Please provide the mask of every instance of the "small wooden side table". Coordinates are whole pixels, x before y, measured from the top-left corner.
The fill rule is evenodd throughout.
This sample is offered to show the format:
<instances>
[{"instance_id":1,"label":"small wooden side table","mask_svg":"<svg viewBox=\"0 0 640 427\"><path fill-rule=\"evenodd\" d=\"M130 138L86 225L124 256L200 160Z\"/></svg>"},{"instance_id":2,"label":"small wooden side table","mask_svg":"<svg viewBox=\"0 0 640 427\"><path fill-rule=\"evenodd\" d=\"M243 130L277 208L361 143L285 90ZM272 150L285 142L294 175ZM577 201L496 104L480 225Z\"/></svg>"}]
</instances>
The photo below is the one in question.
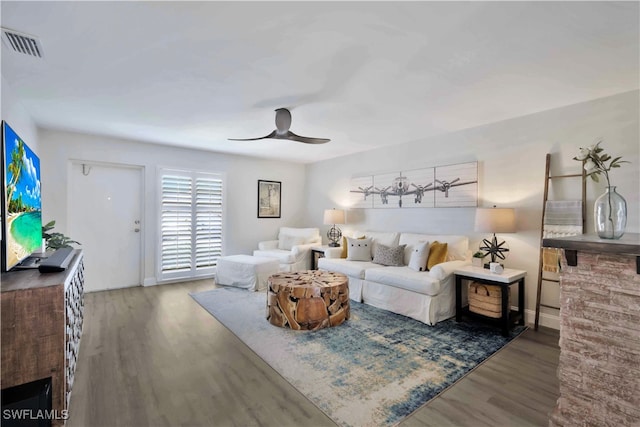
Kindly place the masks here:
<instances>
[{"instance_id":1,"label":"small wooden side table","mask_svg":"<svg viewBox=\"0 0 640 427\"><path fill-rule=\"evenodd\" d=\"M511 322L516 322L521 325L524 325L525 289L525 282L526 270L505 269L501 274L492 273L487 269L469 265L454 271L456 288L456 321L461 321L463 315L466 315L491 320L497 320L500 324L503 336L508 336ZM502 315L499 319L493 319L476 313L470 312L468 306L462 307L462 280L468 280L490 285L500 286L502 291L501 293ZM509 301L509 287L517 283L518 285L518 311L512 311L508 305Z\"/></svg>"}]
</instances>

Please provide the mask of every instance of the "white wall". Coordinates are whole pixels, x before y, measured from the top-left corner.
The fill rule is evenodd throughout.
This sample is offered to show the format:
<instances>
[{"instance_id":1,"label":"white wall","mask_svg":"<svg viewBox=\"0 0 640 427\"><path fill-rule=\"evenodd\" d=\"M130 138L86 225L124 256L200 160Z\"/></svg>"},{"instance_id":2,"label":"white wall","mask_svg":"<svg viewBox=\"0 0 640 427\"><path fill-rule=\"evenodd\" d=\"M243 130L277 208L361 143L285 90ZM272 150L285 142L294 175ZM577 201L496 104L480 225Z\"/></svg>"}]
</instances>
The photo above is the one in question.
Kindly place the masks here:
<instances>
[{"instance_id":1,"label":"white wall","mask_svg":"<svg viewBox=\"0 0 640 427\"><path fill-rule=\"evenodd\" d=\"M602 136L605 152L632 161L611 173L612 183L627 200L629 218L626 232L640 232L640 178L639 91L634 91L621 94L418 141L315 163L307 166L307 216L309 224L322 224L323 209L334 207L347 207L349 185L351 176L391 172L473 161L478 161L479 193L479 207L516 207L517 234L498 236L508 242L511 252L505 263L507 267L523 269L528 272L526 284L526 307L534 311L537 279L541 217L546 153L552 153L552 174L580 173L580 164L572 159L578 152L578 147L590 145L596 137ZM399 209L353 209L348 211L345 229L392 230L431 233L465 234L471 236L471 249L476 249L480 240L487 236L474 233L475 208L443 208ZM594 199L604 191L604 183L596 184L589 181L587 188L588 233L593 229L592 208ZM550 198L580 198L578 178L575 186L554 184ZM543 317L544 324L557 326L556 311L549 311L550 317ZM551 288L546 294L553 300L556 295ZM328 226L322 226L325 233Z\"/></svg>"},{"instance_id":2,"label":"white wall","mask_svg":"<svg viewBox=\"0 0 640 427\"><path fill-rule=\"evenodd\" d=\"M42 169L43 221L56 220L56 230L65 233L68 229L68 168L71 161L81 161L144 166L145 191L144 210L144 284L155 284L157 223L156 216L157 209L155 187L157 181L156 172L158 166L225 173L227 194L226 205L227 218L225 232L225 254L250 254L260 240L275 239L279 226L306 226L304 205L299 202L304 199L305 177L305 167L301 164L262 160L248 157L221 154L203 151L182 149L98 136L47 130L40 130L40 146ZM282 181L282 218L257 219L257 179Z\"/></svg>"},{"instance_id":3,"label":"white wall","mask_svg":"<svg viewBox=\"0 0 640 427\"><path fill-rule=\"evenodd\" d=\"M1 112L2 120L5 120L11 127L36 154L39 154L39 143L37 127L17 96L13 89L3 76L1 82L1 90L0 95L2 111Z\"/></svg>"},{"instance_id":4,"label":"white wall","mask_svg":"<svg viewBox=\"0 0 640 427\"><path fill-rule=\"evenodd\" d=\"M4 77L2 77L0 94L1 104L1 116L2 120L6 121L9 125L35 153L39 156L39 141L37 128L15 93ZM0 228L0 242L4 237L4 223ZM1 160L3 155L0 155Z\"/></svg>"}]
</instances>

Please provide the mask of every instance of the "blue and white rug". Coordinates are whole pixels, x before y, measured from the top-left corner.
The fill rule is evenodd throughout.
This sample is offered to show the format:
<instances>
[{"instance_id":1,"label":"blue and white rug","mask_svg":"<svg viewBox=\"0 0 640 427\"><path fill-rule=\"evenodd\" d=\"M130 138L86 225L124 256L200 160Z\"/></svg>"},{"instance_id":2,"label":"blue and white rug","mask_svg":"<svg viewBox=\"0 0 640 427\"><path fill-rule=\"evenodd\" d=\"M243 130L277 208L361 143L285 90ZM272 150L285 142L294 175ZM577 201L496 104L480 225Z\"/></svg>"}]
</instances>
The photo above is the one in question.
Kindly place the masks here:
<instances>
[{"instance_id":1,"label":"blue and white rug","mask_svg":"<svg viewBox=\"0 0 640 427\"><path fill-rule=\"evenodd\" d=\"M351 318L340 326L316 331L295 331L271 325L266 319L266 294L233 288L221 288L190 295L201 305L334 421L342 426L386 426L396 424L454 383L522 332L525 327L517 327L508 338L502 336L499 329L476 323L464 322L458 323L451 319L432 327L406 317L363 304L351 301Z\"/></svg>"}]
</instances>

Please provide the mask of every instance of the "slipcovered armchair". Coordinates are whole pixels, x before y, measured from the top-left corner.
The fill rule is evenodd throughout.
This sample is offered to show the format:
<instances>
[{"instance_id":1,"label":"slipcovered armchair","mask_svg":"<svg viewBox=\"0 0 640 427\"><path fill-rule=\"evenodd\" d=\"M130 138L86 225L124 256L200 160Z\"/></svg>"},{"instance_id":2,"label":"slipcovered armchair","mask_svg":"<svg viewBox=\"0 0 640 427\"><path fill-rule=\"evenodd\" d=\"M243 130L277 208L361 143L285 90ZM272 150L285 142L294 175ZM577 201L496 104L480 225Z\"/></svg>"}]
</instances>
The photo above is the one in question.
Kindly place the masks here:
<instances>
[{"instance_id":1,"label":"slipcovered armchair","mask_svg":"<svg viewBox=\"0 0 640 427\"><path fill-rule=\"evenodd\" d=\"M281 272L291 272L312 269L311 247L321 245L322 241L318 228L299 228L281 227L279 231L278 240L263 241L258 243L258 249L253 252L253 256L274 258L278 260L279 264L279 268Z\"/></svg>"}]
</instances>

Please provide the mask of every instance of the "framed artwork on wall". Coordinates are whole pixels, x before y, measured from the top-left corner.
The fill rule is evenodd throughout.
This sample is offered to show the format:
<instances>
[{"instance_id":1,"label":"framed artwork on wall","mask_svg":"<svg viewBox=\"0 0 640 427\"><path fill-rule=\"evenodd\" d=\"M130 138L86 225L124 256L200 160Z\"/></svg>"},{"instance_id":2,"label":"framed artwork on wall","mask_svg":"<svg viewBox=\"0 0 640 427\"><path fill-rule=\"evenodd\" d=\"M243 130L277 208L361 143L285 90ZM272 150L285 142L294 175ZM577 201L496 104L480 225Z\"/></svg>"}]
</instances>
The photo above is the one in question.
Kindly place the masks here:
<instances>
[{"instance_id":1,"label":"framed artwork on wall","mask_svg":"<svg viewBox=\"0 0 640 427\"><path fill-rule=\"evenodd\" d=\"M433 187L434 168L423 169L382 174L375 175L373 178L374 189L372 193L377 195L374 199L373 208L410 208L433 207Z\"/></svg>"},{"instance_id":2,"label":"framed artwork on wall","mask_svg":"<svg viewBox=\"0 0 640 427\"><path fill-rule=\"evenodd\" d=\"M258 180L258 203L257 218L281 218L281 182L277 181Z\"/></svg>"},{"instance_id":3,"label":"framed artwork on wall","mask_svg":"<svg viewBox=\"0 0 640 427\"><path fill-rule=\"evenodd\" d=\"M477 173L477 162L468 162L470 163L457 164L438 167L435 168L435 184L437 191L435 193L435 207L477 207L478 182Z\"/></svg>"},{"instance_id":4,"label":"framed artwork on wall","mask_svg":"<svg viewBox=\"0 0 640 427\"><path fill-rule=\"evenodd\" d=\"M350 201L350 206L353 208L373 208L373 197L374 191L373 180L373 176L352 177L351 181L349 197Z\"/></svg>"},{"instance_id":5,"label":"framed artwork on wall","mask_svg":"<svg viewBox=\"0 0 640 427\"><path fill-rule=\"evenodd\" d=\"M368 176L352 177L349 189L351 208L422 208L445 207L477 207L478 189L477 162L458 164L379 174Z\"/></svg>"}]
</instances>

